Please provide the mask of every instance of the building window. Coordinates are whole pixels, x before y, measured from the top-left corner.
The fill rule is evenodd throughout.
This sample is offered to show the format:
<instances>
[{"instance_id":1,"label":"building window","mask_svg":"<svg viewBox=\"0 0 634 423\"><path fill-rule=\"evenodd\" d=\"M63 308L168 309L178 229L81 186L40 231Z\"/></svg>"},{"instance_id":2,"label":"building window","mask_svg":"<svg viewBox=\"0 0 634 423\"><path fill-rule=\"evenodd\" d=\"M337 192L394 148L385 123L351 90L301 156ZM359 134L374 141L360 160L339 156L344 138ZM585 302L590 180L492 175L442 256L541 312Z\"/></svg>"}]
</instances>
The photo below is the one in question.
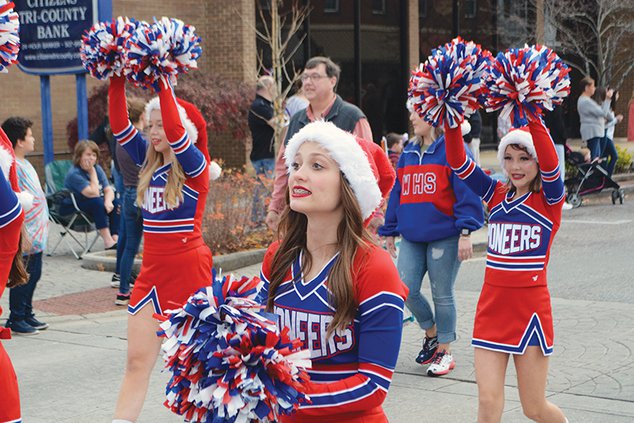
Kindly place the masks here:
<instances>
[{"instance_id":1,"label":"building window","mask_svg":"<svg viewBox=\"0 0 634 423\"><path fill-rule=\"evenodd\" d=\"M427 1L425 0L419 0L419 18L426 18L427 16Z\"/></svg>"},{"instance_id":2,"label":"building window","mask_svg":"<svg viewBox=\"0 0 634 423\"><path fill-rule=\"evenodd\" d=\"M386 0L373 0L372 3L372 13L378 15L385 15L386 11Z\"/></svg>"},{"instance_id":3,"label":"building window","mask_svg":"<svg viewBox=\"0 0 634 423\"><path fill-rule=\"evenodd\" d=\"M324 12L327 13L338 13L339 11L339 0L325 0L324 3Z\"/></svg>"},{"instance_id":4,"label":"building window","mask_svg":"<svg viewBox=\"0 0 634 423\"><path fill-rule=\"evenodd\" d=\"M465 0L464 3L465 14L465 18L475 18L476 16L477 8L477 4L476 0Z\"/></svg>"}]
</instances>

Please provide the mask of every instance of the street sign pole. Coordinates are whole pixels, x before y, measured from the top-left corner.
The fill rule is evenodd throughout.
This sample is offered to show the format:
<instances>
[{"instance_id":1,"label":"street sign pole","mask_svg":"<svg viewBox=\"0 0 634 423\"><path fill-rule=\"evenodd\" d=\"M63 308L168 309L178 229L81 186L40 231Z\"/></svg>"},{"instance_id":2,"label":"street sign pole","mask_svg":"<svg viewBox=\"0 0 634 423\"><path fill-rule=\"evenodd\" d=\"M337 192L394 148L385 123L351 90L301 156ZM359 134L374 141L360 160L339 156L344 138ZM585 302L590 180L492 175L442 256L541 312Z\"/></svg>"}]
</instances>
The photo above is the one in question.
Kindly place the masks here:
<instances>
[{"instance_id":1,"label":"street sign pole","mask_svg":"<svg viewBox=\"0 0 634 423\"><path fill-rule=\"evenodd\" d=\"M51 104L50 81L50 77L47 75L41 75L40 80L41 108L42 118L43 137L44 155L44 161L45 165L52 162L54 159L53 136L52 113Z\"/></svg>"}]
</instances>

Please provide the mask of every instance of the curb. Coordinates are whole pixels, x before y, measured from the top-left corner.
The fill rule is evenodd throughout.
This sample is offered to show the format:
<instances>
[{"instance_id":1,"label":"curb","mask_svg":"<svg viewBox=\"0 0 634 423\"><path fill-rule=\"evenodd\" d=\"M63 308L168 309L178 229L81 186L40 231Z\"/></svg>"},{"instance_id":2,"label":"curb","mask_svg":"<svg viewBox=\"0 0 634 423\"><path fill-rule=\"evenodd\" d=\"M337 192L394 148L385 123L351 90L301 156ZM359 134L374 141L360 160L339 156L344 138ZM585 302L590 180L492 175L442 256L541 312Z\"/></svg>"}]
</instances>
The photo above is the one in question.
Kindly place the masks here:
<instances>
[{"instance_id":1,"label":"curb","mask_svg":"<svg viewBox=\"0 0 634 423\"><path fill-rule=\"evenodd\" d=\"M253 250L242 251L213 257L213 267L228 272L244 267L260 263L263 259L266 249L257 249ZM81 267L85 269L98 271L111 272L115 272L116 262L116 251L99 251L85 254L82 258L81 263ZM141 259L137 258L134 260L133 271L140 272L141 263Z\"/></svg>"}]
</instances>

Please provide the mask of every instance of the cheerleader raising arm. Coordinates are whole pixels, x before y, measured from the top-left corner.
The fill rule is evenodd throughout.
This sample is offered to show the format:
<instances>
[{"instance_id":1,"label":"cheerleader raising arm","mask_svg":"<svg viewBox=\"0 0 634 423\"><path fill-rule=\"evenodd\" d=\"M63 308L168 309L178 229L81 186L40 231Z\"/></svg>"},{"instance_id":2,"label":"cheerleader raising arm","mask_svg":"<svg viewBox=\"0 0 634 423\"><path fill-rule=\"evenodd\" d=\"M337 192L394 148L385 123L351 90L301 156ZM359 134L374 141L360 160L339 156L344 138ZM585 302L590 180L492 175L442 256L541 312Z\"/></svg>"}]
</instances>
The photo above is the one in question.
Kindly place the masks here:
<instances>
[{"instance_id":1,"label":"cheerleader raising arm","mask_svg":"<svg viewBox=\"0 0 634 423\"><path fill-rule=\"evenodd\" d=\"M202 152L194 146L198 133L192 134L188 133L181 118L181 114L186 116L185 110L177 104L173 89L165 77L160 80L160 89L158 94L163 126L168 142L178 161L187 176L193 178L203 173L207 166L207 162ZM195 126L191 123L191 131L195 131ZM148 106L152 106L152 100ZM201 140L201 142L207 142L207 140Z\"/></svg>"},{"instance_id":2,"label":"cheerleader raising arm","mask_svg":"<svg viewBox=\"0 0 634 423\"><path fill-rule=\"evenodd\" d=\"M544 193L547 202L552 205L561 202L565 196L564 184L560 174L559 163L554 144L550 135L541 118L530 120L528 125L534 144L539 165Z\"/></svg>"},{"instance_id":3,"label":"cheerleader raising arm","mask_svg":"<svg viewBox=\"0 0 634 423\"><path fill-rule=\"evenodd\" d=\"M452 128L445 124L445 144L447 161L455 174L476 194L481 197L486 203L491 199L496 188L496 181L486 174L466 153L460 127Z\"/></svg>"},{"instance_id":4,"label":"cheerleader raising arm","mask_svg":"<svg viewBox=\"0 0 634 423\"><path fill-rule=\"evenodd\" d=\"M114 138L128 153L136 164L140 166L144 163L147 152L147 142L130 121L128 115L125 87L125 78L121 76L113 76L110 80L108 95L108 110L110 123ZM144 118L149 120L149 115Z\"/></svg>"}]
</instances>

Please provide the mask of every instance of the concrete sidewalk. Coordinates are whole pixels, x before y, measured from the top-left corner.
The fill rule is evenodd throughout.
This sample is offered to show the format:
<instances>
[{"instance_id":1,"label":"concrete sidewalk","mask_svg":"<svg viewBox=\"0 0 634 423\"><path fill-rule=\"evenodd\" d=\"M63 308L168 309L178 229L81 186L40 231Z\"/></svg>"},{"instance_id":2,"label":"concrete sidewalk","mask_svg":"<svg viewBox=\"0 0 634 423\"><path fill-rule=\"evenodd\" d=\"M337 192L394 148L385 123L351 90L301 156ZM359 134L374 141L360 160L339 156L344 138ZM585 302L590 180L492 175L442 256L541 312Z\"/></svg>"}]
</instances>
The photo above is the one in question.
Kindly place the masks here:
<instances>
[{"instance_id":1,"label":"concrete sidewalk","mask_svg":"<svg viewBox=\"0 0 634 423\"><path fill-rule=\"evenodd\" d=\"M62 247L60 256L46 257L42 277L36 292L35 305L39 317L50 324L50 328L34 337L15 337L3 343L13 361L20 383L23 419L27 423L109 423L112 416L125 364L127 312L113 304L116 293L110 286L111 273L87 270ZM549 398L564 410L570 422L624 423L634 421L634 334L631 304L554 298L556 345L551 361L548 385ZM413 361L422 341L422 332L412 323L405 327L397 369L384 407L391 422L472 422L476 420L477 394L473 366L473 350L469 344L478 293L457 288L456 299L458 306L458 340L452 345L458 366L448 377L432 378L425 376L424 368ZM171 414L162 404L167 374L162 373L160 362L154 370L144 410L138 422L183 422L182 418ZM506 404L503 423L525 422L517 394L514 370L511 364L507 376ZM484 272L484 261L481 254L464 264L473 272ZM483 151L483 166L500 169L494 151ZM260 267L259 263L234 270L235 275L257 275ZM482 251L486 238L485 229L473 234L473 243ZM5 314L0 320L3 325L8 311L8 293L0 301ZM104 247L97 245L95 251Z\"/></svg>"},{"instance_id":2,"label":"concrete sidewalk","mask_svg":"<svg viewBox=\"0 0 634 423\"><path fill-rule=\"evenodd\" d=\"M36 309L54 309L63 303L63 314L37 313L52 326L37 336L18 337L3 343L12 358L20 382L24 421L30 423L72 422L77 423L109 422L115 403L125 363L127 312L112 305L111 310L88 314L81 312L105 291L111 303L116 290L109 288L110 273L83 270L76 260L66 257L51 257L46 259L43 278L37 292ZM548 387L550 398L563 408L571 422L607 422L622 423L634 421L634 364L632 360L634 341L630 304L566 300L553 298L553 307L557 310L555 326L557 337L556 351L552 359ZM477 296L476 292L457 291L459 334L453 349L458 365L448 377L431 378L412 360L420 347L422 333L413 323L405 327L398 366L384 406L391 422L425 421L431 419L438 422L474 422L477 405L477 391L474 378L473 351L469 344ZM162 406L164 386L169 377L156 365L145 406L139 422L181 422L182 418L172 415ZM513 366L509 366L504 422L525 422L517 395ZM233 272L242 275L256 275L259 271L259 263ZM483 271L484 263L482 257L476 257L469 264ZM78 293L84 296L76 301L67 301ZM6 298L0 304L7 310Z\"/></svg>"}]
</instances>

